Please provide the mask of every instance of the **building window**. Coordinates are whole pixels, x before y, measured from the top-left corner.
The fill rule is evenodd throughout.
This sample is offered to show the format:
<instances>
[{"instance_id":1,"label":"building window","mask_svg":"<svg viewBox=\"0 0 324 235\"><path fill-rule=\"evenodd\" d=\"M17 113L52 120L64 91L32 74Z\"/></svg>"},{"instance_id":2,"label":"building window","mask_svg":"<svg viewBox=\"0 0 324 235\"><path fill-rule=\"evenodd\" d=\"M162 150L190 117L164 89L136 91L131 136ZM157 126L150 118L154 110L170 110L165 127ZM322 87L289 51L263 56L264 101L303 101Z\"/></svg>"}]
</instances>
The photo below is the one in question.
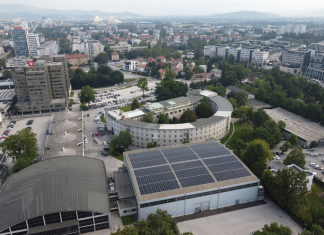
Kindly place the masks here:
<instances>
[{"instance_id":1,"label":"building window","mask_svg":"<svg viewBox=\"0 0 324 235\"><path fill-rule=\"evenodd\" d=\"M54 213L52 214L44 215L46 225L51 224L58 223L62 222L61 221L59 213ZM92 212L91 215L92 217Z\"/></svg>"}]
</instances>

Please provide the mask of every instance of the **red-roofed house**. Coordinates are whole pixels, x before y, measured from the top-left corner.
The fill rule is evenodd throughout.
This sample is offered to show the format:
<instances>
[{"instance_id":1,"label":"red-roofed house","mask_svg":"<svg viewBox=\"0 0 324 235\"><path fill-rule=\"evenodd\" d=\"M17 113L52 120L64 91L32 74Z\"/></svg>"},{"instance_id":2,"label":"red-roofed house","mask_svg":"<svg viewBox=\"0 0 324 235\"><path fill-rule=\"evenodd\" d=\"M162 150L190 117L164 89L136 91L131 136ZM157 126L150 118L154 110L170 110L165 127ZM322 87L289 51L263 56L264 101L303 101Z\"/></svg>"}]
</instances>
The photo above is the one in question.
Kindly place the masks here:
<instances>
[{"instance_id":1,"label":"red-roofed house","mask_svg":"<svg viewBox=\"0 0 324 235\"><path fill-rule=\"evenodd\" d=\"M160 56L156 58L157 62L159 60L162 62L166 62L166 58L162 56Z\"/></svg>"},{"instance_id":2,"label":"red-roofed house","mask_svg":"<svg viewBox=\"0 0 324 235\"><path fill-rule=\"evenodd\" d=\"M146 67L146 65L144 64L140 64L138 65L137 66L137 71L144 72Z\"/></svg>"},{"instance_id":3,"label":"red-roofed house","mask_svg":"<svg viewBox=\"0 0 324 235\"><path fill-rule=\"evenodd\" d=\"M77 65L77 66L81 64L88 63L88 60L90 60L90 56L86 54L75 54L73 55L66 55L67 62L72 64L73 65Z\"/></svg>"},{"instance_id":4,"label":"red-roofed house","mask_svg":"<svg viewBox=\"0 0 324 235\"><path fill-rule=\"evenodd\" d=\"M183 69L179 68L177 68L173 71L183 76L184 74L185 76L185 71L184 73Z\"/></svg>"},{"instance_id":5,"label":"red-roofed house","mask_svg":"<svg viewBox=\"0 0 324 235\"><path fill-rule=\"evenodd\" d=\"M195 66L195 62L191 61L188 61L187 64L188 67L194 66L193 67Z\"/></svg>"},{"instance_id":6,"label":"red-roofed house","mask_svg":"<svg viewBox=\"0 0 324 235\"><path fill-rule=\"evenodd\" d=\"M160 80L164 79L165 74L165 70L163 69L159 69L158 71L160 72L161 76L162 77L158 79L162 79Z\"/></svg>"},{"instance_id":7,"label":"red-roofed house","mask_svg":"<svg viewBox=\"0 0 324 235\"><path fill-rule=\"evenodd\" d=\"M119 53L115 51L111 53L111 57L112 61L118 61L119 59Z\"/></svg>"},{"instance_id":8,"label":"red-roofed house","mask_svg":"<svg viewBox=\"0 0 324 235\"><path fill-rule=\"evenodd\" d=\"M190 66L189 69L192 70L194 69L194 66Z\"/></svg>"},{"instance_id":9,"label":"red-roofed house","mask_svg":"<svg viewBox=\"0 0 324 235\"><path fill-rule=\"evenodd\" d=\"M171 69L173 70L177 70L175 69L180 68L182 71L183 67L183 64L180 62L173 62L171 65Z\"/></svg>"},{"instance_id":10,"label":"red-roofed house","mask_svg":"<svg viewBox=\"0 0 324 235\"><path fill-rule=\"evenodd\" d=\"M146 65L146 61L142 60L139 60L138 63L140 65Z\"/></svg>"},{"instance_id":11,"label":"red-roofed house","mask_svg":"<svg viewBox=\"0 0 324 235\"><path fill-rule=\"evenodd\" d=\"M167 63L163 62L160 62L159 66L160 64L160 67L162 67Z\"/></svg>"},{"instance_id":12,"label":"red-roofed house","mask_svg":"<svg viewBox=\"0 0 324 235\"><path fill-rule=\"evenodd\" d=\"M171 56L168 60L167 58L167 63L169 64L175 61L175 58L174 60Z\"/></svg>"},{"instance_id":13,"label":"red-roofed house","mask_svg":"<svg viewBox=\"0 0 324 235\"><path fill-rule=\"evenodd\" d=\"M150 63L155 62L156 65L157 63L157 62L154 58L150 57L148 60L148 63L152 62Z\"/></svg>"}]
</instances>

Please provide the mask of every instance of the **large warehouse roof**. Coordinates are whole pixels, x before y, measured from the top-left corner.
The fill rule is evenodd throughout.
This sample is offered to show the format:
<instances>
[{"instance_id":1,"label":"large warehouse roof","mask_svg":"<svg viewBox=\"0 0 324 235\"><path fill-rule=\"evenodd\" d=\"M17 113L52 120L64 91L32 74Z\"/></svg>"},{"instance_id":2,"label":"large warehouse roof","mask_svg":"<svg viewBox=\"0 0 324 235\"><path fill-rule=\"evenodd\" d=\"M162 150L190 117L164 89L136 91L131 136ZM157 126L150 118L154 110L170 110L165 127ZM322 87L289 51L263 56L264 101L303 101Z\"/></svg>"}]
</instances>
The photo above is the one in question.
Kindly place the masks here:
<instances>
[{"instance_id":1,"label":"large warehouse roof","mask_svg":"<svg viewBox=\"0 0 324 235\"><path fill-rule=\"evenodd\" d=\"M281 120L285 122L287 124L286 125L285 129L290 132L303 139L307 141L317 141L321 139L324 139L324 127L323 127L319 124L311 121L307 119L292 113L281 108L276 108L274 109L265 109L264 111L273 119L277 122Z\"/></svg>"},{"instance_id":2,"label":"large warehouse roof","mask_svg":"<svg viewBox=\"0 0 324 235\"><path fill-rule=\"evenodd\" d=\"M258 179L242 162L227 149L217 142L209 142L205 143L180 145L172 147L166 147L128 152L124 152L124 157L134 185L137 198L139 202L146 201L178 195L228 186L233 185L244 184L248 182L258 181Z\"/></svg>"},{"instance_id":3,"label":"large warehouse roof","mask_svg":"<svg viewBox=\"0 0 324 235\"><path fill-rule=\"evenodd\" d=\"M26 168L21 171L10 176L4 184L0 193L0 231L20 222L39 216L52 213L64 211L93 211L101 213L110 213L108 198L108 192L106 178L106 173L103 161L84 157L71 156L67 157L59 157L39 162Z\"/></svg>"}]
</instances>

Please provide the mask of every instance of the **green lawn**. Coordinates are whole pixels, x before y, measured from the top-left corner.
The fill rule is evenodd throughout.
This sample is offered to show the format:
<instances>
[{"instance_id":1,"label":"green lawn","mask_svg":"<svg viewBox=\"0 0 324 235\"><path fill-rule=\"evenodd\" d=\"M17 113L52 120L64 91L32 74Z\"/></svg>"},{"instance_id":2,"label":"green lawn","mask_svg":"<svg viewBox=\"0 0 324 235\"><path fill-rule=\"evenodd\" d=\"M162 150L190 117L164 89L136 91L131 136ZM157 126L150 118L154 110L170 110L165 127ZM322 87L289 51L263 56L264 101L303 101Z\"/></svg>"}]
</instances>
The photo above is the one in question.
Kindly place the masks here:
<instances>
[{"instance_id":1,"label":"green lawn","mask_svg":"<svg viewBox=\"0 0 324 235\"><path fill-rule=\"evenodd\" d=\"M101 121L104 123L106 123L106 120L103 113L100 117Z\"/></svg>"},{"instance_id":2,"label":"green lawn","mask_svg":"<svg viewBox=\"0 0 324 235\"><path fill-rule=\"evenodd\" d=\"M304 218L310 217L310 207L311 203L316 201L317 202L324 206L324 200L315 194L318 193L322 193L324 192L324 188L318 184L313 181L312 187L311 189L311 193L305 196L307 203L306 205L301 208L298 212L299 215Z\"/></svg>"},{"instance_id":3,"label":"green lawn","mask_svg":"<svg viewBox=\"0 0 324 235\"><path fill-rule=\"evenodd\" d=\"M229 141L228 141L226 145L230 145L242 135L242 127L247 125L247 124L244 120L242 123L238 122L234 124L235 128L234 134L233 135Z\"/></svg>"},{"instance_id":4,"label":"green lawn","mask_svg":"<svg viewBox=\"0 0 324 235\"><path fill-rule=\"evenodd\" d=\"M109 156L111 156L121 161L124 161L123 156L123 154L117 155L119 154L116 154L111 151L108 152Z\"/></svg>"},{"instance_id":5,"label":"green lawn","mask_svg":"<svg viewBox=\"0 0 324 235\"><path fill-rule=\"evenodd\" d=\"M221 141L222 144L226 143L226 142L229 138L231 135L233 131L233 126L231 122L230 131L229 132Z\"/></svg>"},{"instance_id":6,"label":"green lawn","mask_svg":"<svg viewBox=\"0 0 324 235\"><path fill-rule=\"evenodd\" d=\"M135 223L137 222L133 215L128 215L130 216L125 216L121 217L122 222L124 226L130 225Z\"/></svg>"},{"instance_id":7,"label":"green lawn","mask_svg":"<svg viewBox=\"0 0 324 235\"><path fill-rule=\"evenodd\" d=\"M114 67L119 67L119 68L123 67L123 65L119 65Z\"/></svg>"},{"instance_id":8,"label":"green lawn","mask_svg":"<svg viewBox=\"0 0 324 235\"><path fill-rule=\"evenodd\" d=\"M70 97L73 97L74 96L74 92L73 91L70 93Z\"/></svg>"},{"instance_id":9,"label":"green lawn","mask_svg":"<svg viewBox=\"0 0 324 235\"><path fill-rule=\"evenodd\" d=\"M131 111L131 106L128 106L119 108L121 110L125 112ZM141 104L140 102L140 107L142 107L146 104ZM151 103L155 102L153 101L149 102Z\"/></svg>"},{"instance_id":10,"label":"green lawn","mask_svg":"<svg viewBox=\"0 0 324 235\"><path fill-rule=\"evenodd\" d=\"M127 82L131 82L137 79L124 79L124 82L129 83Z\"/></svg>"}]
</instances>

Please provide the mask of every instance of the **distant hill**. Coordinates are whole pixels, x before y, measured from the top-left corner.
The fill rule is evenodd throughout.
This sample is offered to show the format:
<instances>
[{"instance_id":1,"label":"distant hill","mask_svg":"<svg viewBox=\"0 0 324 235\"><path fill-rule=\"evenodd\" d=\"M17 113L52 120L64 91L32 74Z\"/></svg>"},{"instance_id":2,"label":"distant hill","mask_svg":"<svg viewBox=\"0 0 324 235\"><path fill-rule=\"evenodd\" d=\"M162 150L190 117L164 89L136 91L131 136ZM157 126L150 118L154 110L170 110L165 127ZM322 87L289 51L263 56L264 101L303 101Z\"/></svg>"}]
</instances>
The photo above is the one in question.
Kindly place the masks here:
<instances>
[{"instance_id":1,"label":"distant hill","mask_svg":"<svg viewBox=\"0 0 324 235\"><path fill-rule=\"evenodd\" d=\"M208 17L219 18L224 18L249 19L260 19L273 18L277 18L281 16L275 14L266 12L248 11L239 11L237 12L226 13L211 15Z\"/></svg>"},{"instance_id":2,"label":"distant hill","mask_svg":"<svg viewBox=\"0 0 324 235\"><path fill-rule=\"evenodd\" d=\"M44 15L49 18L54 19L78 18L92 18L96 16L105 17L112 16L116 18L137 18L142 16L134 13L128 12L122 12L112 13L101 11L92 10L94 11L70 10L66 10L46 9L40 8L19 4L0 4L0 16L3 17L12 18L19 17L24 18L28 20L37 20L41 18L41 15Z\"/></svg>"}]
</instances>

